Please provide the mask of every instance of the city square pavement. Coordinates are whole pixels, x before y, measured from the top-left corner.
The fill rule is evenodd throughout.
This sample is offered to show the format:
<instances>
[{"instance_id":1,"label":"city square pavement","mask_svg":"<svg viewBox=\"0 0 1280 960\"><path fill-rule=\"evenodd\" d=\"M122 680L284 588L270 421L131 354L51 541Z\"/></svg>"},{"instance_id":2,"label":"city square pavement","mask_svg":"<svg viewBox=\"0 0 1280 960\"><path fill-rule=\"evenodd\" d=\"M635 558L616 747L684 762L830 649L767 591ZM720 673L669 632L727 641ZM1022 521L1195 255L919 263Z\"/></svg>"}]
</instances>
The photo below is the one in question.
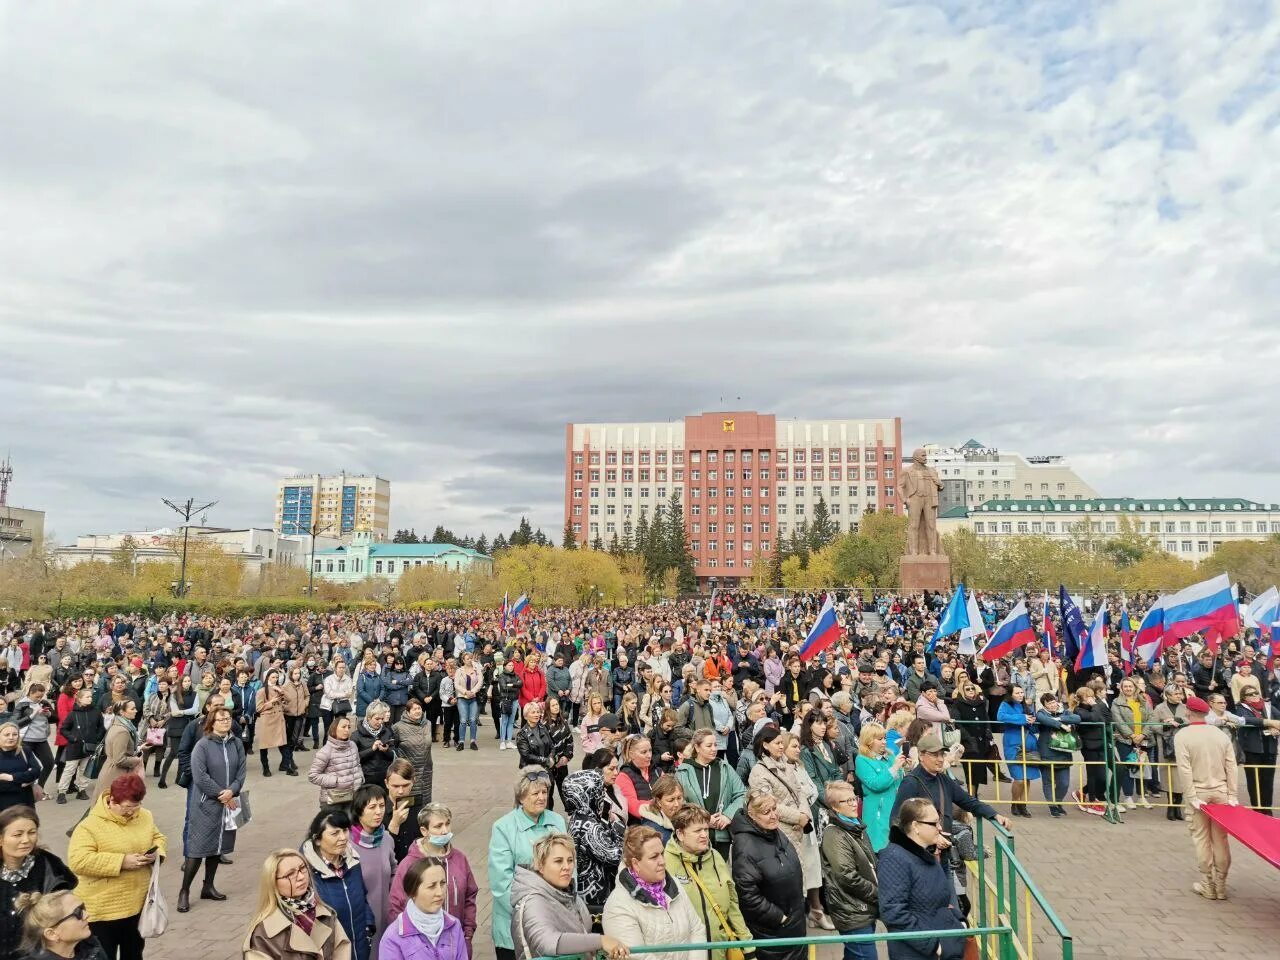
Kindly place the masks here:
<instances>
[{"instance_id":1,"label":"city square pavement","mask_svg":"<svg viewBox=\"0 0 1280 960\"><path fill-rule=\"evenodd\" d=\"M1124 825L1111 825L1071 808L1068 818L1056 821L1035 807L1035 819L1015 821L1019 856L1075 937L1076 958L1091 960L1152 957L1164 960L1198 960L1213 956L1267 956L1280 940L1280 872L1234 842L1229 902L1207 902L1190 891L1195 869L1186 824L1166 822L1163 810L1130 812ZM255 819L239 836L233 865L220 868L217 884L229 898L224 904L193 899L192 911L184 916L172 911L169 932L146 946L148 960L226 960L237 959L255 901L262 858L271 849L297 846L317 806L318 792L303 777L263 779L255 756L248 774ZM435 750L434 797L454 810L455 843L469 856L481 889L475 955L482 960L493 957L486 879L487 844L492 821L511 808L517 754L497 751L491 728L481 730L481 752ZM163 868L171 911L178 889L184 791L174 787L161 791L149 777L147 805L169 839L170 858ZM84 803L56 806L52 800L39 804L44 844L61 856L66 853L65 829L80 815ZM1057 958L1056 940L1037 943L1035 956ZM835 960L840 951L826 947L822 960ZM312 754L302 753L297 761L304 772Z\"/></svg>"}]
</instances>

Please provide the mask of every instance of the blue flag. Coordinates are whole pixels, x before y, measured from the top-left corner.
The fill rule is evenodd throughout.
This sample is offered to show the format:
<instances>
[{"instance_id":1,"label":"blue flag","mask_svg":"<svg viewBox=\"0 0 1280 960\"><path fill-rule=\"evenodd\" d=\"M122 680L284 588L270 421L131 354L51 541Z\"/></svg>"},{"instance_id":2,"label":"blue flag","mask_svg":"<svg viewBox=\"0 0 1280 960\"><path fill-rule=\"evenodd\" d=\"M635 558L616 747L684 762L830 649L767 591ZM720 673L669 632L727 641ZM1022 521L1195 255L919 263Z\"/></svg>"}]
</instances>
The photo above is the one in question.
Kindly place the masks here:
<instances>
[{"instance_id":1,"label":"blue flag","mask_svg":"<svg viewBox=\"0 0 1280 960\"><path fill-rule=\"evenodd\" d=\"M1062 659L1064 664L1074 664L1082 647L1087 643L1088 632L1081 612L1069 595L1064 585L1060 585L1060 606L1064 628L1062 639L1064 649Z\"/></svg>"},{"instance_id":2,"label":"blue flag","mask_svg":"<svg viewBox=\"0 0 1280 960\"><path fill-rule=\"evenodd\" d=\"M962 582L957 587L940 620L936 630L926 648L931 652L940 638L956 633L969 627L970 623L964 586Z\"/></svg>"}]
</instances>

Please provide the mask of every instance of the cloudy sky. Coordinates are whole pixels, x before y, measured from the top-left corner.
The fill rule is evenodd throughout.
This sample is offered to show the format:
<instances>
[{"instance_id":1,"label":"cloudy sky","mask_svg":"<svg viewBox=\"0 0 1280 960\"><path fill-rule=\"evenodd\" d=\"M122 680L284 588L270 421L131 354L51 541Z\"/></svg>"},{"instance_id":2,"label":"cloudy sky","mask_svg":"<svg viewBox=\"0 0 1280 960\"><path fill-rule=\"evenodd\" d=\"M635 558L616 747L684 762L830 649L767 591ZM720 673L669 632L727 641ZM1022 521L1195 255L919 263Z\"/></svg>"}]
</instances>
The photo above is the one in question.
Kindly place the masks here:
<instances>
[{"instance_id":1,"label":"cloudy sky","mask_svg":"<svg viewBox=\"0 0 1280 960\"><path fill-rule=\"evenodd\" d=\"M0 4L0 448L13 453L13 504L44 508L58 537L171 523L160 497L219 499L213 523L269 524L276 476L293 471L371 471L393 480L393 525L492 533L510 530L520 513L559 533L565 421L666 419L726 405L793 416L903 416L906 443L980 441L1029 453L1064 453L1105 494L1230 495L1280 500L1276 372L1280 365L1280 4L1266 0L1089 0L778 3L16 3Z\"/></svg>"}]
</instances>

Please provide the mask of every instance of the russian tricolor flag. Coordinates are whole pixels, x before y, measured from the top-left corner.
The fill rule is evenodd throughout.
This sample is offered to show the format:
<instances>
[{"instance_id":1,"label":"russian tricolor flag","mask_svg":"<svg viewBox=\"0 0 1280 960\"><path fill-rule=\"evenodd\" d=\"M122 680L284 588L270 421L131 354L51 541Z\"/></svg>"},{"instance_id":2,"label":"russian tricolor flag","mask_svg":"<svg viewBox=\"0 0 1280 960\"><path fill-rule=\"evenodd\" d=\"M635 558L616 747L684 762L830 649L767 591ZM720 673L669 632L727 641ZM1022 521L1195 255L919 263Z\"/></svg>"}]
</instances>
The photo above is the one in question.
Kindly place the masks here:
<instances>
[{"instance_id":1,"label":"russian tricolor flag","mask_svg":"<svg viewBox=\"0 0 1280 960\"><path fill-rule=\"evenodd\" d=\"M1047 589L1044 593L1042 608L1042 626L1045 643L1049 650L1052 658L1058 657L1058 642L1049 601Z\"/></svg>"},{"instance_id":2,"label":"russian tricolor flag","mask_svg":"<svg viewBox=\"0 0 1280 960\"><path fill-rule=\"evenodd\" d=\"M1080 650L1076 660L1075 669L1079 671L1084 669L1102 667L1107 663L1106 632L1107 613L1105 605L1098 613Z\"/></svg>"},{"instance_id":3,"label":"russian tricolor flag","mask_svg":"<svg viewBox=\"0 0 1280 960\"><path fill-rule=\"evenodd\" d=\"M1164 607L1167 599L1162 595L1144 615L1137 629L1133 642L1135 661L1144 664L1148 669L1152 666L1164 646Z\"/></svg>"},{"instance_id":4,"label":"russian tricolor flag","mask_svg":"<svg viewBox=\"0 0 1280 960\"><path fill-rule=\"evenodd\" d=\"M1020 600L1016 606L1012 608L1002 622L996 627L987 643L978 655L988 662L1004 658L1037 638L1024 601Z\"/></svg>"},{"instance_id":5,"label":"russian tricolor flag","mask_svg":"<svg viewBox=\"0 0 1280 960\"><path fill-rule=\"evenodd\" d=\"M512 618L518 619L528 611L530 607L530 603L526 594L521 594L511 607L509 613Z\"/></svg>"},{"instance_id":6,"label":"russian tricolor flag","mask_svg":"<svg viewBox=\"0 0 1280 960\"><path fill-rule=\"evenodd\" d=\"M1228 575L1222 574L1211 579L1184 589L1167 598L1164 616L1165 641L1167 645L1198 632L1204 632L1209 649L1215 650L1223 637L1234 636L1240 629L1239 609Z\"/></svg>"},{"instance_id":7,"label":"russian tricolor flag","mask_svg":"<svg viewBox=\"0 0 1280 960\"><path fill-rule=\"evenodd\" d=\"M829 593L809 633L797 652L799 659L806 662L825 650L840 639L841 632L834 608L832 595Z\"/></svg>"},{"instance_id":8,"label":"russian tricolor flag","mask_svg":"<svg viewBox=\"0 0 1280 960\"><path fill-rule=\"evenodd\" d=\"M504 591L504 595L500 610L501 610L501 627L505 630L507 624L507 620L509 612L509 594Z\"/></svg>"}]
</instances>

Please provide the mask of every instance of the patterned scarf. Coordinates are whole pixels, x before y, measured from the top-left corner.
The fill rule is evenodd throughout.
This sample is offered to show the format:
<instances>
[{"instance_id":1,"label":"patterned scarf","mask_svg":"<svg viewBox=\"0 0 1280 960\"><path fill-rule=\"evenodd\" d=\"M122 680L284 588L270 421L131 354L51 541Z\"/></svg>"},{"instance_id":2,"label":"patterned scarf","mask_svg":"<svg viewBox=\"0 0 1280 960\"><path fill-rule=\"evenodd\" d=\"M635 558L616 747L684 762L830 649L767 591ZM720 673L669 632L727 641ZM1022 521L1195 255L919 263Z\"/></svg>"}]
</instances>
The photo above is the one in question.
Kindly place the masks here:
<instances>
[{"instance_id":1,"label":"patterned scarf","mask_svg":"<svg viewBox=\"0 0 1280 960\"><path fill-rule=\"evenodd\" d=\"M664 909L668 906L668 898L665 889L665 882L649 883L640 879L634 871L628 868L628 873L639 888L649 895L653 902L658 906Z\"/></svg>"},{"instance_id":2,"label":"patterned scarf","mask_svg":"<svg viewBox=\"0 0 1280 960\"><path fill-rule=\"evenodd\" d=\"M277 895L281 910L291 921L301 927L305 933L310 934L316 919L316 906L314 886L301 897L294 898L281 895Z\"/></svg>"},{"instance_id":3,"label":"patterned scarf","mask_svg":"<svg viewBox=\"0 0 1280 960\"><path fill-rule=\"evenodd\" d=\"M10 869L6 867L0 866L0 881L12 884L16 884L26 879L33 867L35 860L34 853L30 853L15 869Z\"/></svg>"},{"instance_id":4,"label":"patterned scarf","mask_svg":"<svg viewBox=\"0 0 1280 960\"><path fill-rule=\"evenodd\" d=\"M358 823L351 827L351 836L358 846L368 849L373 849L379 847L384 837L384 827L380 825L372 831L365 831Z\"/></svg>"}]
</instances>

